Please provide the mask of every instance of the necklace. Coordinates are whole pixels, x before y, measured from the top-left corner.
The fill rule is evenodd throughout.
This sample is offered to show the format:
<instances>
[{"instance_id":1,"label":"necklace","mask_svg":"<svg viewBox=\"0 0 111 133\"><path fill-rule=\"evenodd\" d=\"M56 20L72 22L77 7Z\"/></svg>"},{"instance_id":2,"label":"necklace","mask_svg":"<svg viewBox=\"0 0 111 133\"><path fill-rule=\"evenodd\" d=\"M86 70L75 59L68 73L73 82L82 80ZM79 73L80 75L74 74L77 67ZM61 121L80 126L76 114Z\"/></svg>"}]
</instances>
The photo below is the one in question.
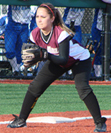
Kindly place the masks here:
<instances>
[{"instance_id":1,"label":"necklace","mask_svg":"<svg viewBox=\"0 0 111 133\"><path fill-rule=\"evenodd\" d=\"M53 32L53 28L52 26L51 32L47 35L45 36L40 29L40 33L43 41L47 44L48 44L51 38Z\"/></svg>"}]
</instances>

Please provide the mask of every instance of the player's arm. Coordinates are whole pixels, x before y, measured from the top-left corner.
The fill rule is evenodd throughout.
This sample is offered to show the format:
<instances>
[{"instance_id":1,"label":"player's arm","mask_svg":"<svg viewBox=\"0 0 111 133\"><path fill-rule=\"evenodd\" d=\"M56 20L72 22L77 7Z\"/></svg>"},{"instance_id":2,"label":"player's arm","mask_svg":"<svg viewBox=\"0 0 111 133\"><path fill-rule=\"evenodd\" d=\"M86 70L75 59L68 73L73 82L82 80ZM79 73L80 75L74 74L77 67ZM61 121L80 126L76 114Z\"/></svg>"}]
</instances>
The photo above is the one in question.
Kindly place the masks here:
<instances>
[{"instance_id":1,"label":"player's arm","mask_svg":"<svg viewBox=\"0 0 111 133\"><path fill-rule=\"evenodd\" d=\"M67 63L69 56L69 42L72 37L71 36L67 36L67 37L59 42L59 54L58 56L56 55L51 54L47 52L47 50L38 46L33 44L34 43L29 44L31 43L27 44L23 44L22 51L22 62L23 62L25 67L29 67L35 64L36 62L49 59L50 60L56 64L61 65L65 65Z\"/></svg>"},{"instance_id":2,"label":"player's arm","mask_svg":"<svg viewBox=\"0 0 111 133\"><path fill-rule=\"evenodd\" d=\"M59 55L55 55L48 53L48 59L55 63L56 64L61 65L65 65L67 62L69 58L69 42L71 38L69 35L66 39L59 43Z\"/></svg>"}]
</instances>

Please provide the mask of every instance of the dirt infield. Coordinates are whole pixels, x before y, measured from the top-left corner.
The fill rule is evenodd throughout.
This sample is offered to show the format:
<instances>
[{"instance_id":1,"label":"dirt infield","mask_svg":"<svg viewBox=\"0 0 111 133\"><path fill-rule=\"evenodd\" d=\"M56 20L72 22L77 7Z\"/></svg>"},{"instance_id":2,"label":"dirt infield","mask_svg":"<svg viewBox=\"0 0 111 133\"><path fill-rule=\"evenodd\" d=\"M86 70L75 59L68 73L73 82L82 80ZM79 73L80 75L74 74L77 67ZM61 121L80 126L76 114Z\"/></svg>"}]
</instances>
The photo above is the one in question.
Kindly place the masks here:
<instances>
[{"instance_id":1,"label":"dirt infield","mask_svg":"<svg viewBox=\"0 0 111 133\"><path fill-rule=\"evenodd\" d=\"M43 116L41 117L48 116L60 117L71 118L85 118L82 120L77 120L73 122L68 122L52 124L46 123L27 123L27 127L22 128L18 128L14 129L8 128L7 127L8 122L13 118L11 114L7 115L0 115L0 133L93 133L93 131L95 128L95 126L92 118L90 119L88 119L86 118L91 116L89 112L89 111L68 111L66 112L62 112L48 113L34 114L30 114L29 118L32 117L38 117ZM111 110L102 110L102 115L105 116L107 117L107 122L106 121L107 127L107 133L111 133L111 116ZM33 80L0 80L0 83L23 84L28 84ZM111 81L90 81L90 84L97 85L111 85ZM60 81L58 80L51 84L54 84L52 85L61 84L72 84L75 82L73 81ZM108 117L106 116L110 116L110 117Z\"/></svg>"},{"instance_id":2,"label":"dirt infield","mask_svg":"<svg viewBox=\"0 0 111 133\"><path fill-rule=\"evenodd\" d=\"M83 120L76 120L75 122L61 123L52 124L44 123L27 123L27 127L15 129L7 128L7 124L0 124L0 133L93 133L94 128L95 130L95 126L93 120L94 119L85 119ZM32 114L28 117L48 116L65 117L71 118L82 117L86 117L90 116L89 112L87 111L72 111L70 112L64 112L48 113L36 114ZM0 115L0 121L9 121L13 118L12 115ZM111 118L108 118L106 123L107 125L107 133L111 133ZM102 113L102 115L107 115L111 114L111 110L106 110L108 111L103 110Z\"/></svg>"},{"instance_id":3,"label":"dirt infield","mask_svg":"<svg viewBox=\"0 0 111 133\"><path fill-rule=\"evenodd\" d=\"M31 80L14 80L6 79L2 79L4 80L0 80L0 83L15 84L28 84L33 81ZM89 81L89 84L94 85L111 85L111 81ZM74 84L74 81L72 80L57 80L53 82L52 85L63 84Z\"/></svg>"}]
</instances>

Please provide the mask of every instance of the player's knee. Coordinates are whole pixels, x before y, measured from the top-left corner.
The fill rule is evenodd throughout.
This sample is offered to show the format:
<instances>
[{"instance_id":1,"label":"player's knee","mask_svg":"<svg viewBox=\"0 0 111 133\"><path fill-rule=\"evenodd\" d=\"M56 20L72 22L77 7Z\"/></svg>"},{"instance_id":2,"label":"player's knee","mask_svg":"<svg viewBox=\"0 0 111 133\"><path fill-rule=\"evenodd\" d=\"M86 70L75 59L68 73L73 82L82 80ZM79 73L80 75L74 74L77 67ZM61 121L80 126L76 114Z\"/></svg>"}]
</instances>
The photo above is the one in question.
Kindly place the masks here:
<instances>
[{"instance_id":1,"label":"player's knee","mask_svg":"<svg viewBox=\"0 0 111 133\"><path fill-rule=\"evenodd\" d=\"M28 89L34 96L39 98L43 93L44 92L44 88L43 90L42 87L38 85L38 86L34 83L36 82L32 82L32 84L31 82L28 88Z\"/></svg>"},{"instance_id":2,"label":"player's knee","mask_svg":"<svg viewBox=\"0 0 111 133\"><path fill-rule=\"evenodd\" d=\"M41 93L36 91L36 89L32 88L29 86L28 91L34 95L34 96L39 98L41 95Z\"/></svg>"},{"instance_id":3,"label":"player's knee","mask_svg":"<svg viewBox=\"0 0 111 133\"><path fill-rule=\"evenodd\" d=\"M87 98L87 95L93 90L89 87L84 87L86 88L76 88L78 92L80 99L83 100L86 96Z\"/></svg>"}]
</instances>

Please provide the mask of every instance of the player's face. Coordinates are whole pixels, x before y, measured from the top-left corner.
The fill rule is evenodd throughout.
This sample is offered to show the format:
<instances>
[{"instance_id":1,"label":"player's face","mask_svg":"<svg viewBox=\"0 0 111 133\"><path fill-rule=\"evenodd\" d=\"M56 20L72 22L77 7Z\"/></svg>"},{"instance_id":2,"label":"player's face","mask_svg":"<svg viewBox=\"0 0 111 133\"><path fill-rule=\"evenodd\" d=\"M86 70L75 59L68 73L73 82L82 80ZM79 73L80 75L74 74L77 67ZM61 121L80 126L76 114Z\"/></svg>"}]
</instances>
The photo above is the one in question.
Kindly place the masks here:
<instances>
[{"instance_id":1,"label":"player's face","mask_svg":"<svg viewBox=\"0 0 111 133\"><path fill-rule=\"evenodd\" d=\"M51 31L53 20L54 22L54 18L55 17L51 18L49 13L48 15L47 9L40 7L42 8L38 8L36 15L36 22L38 27L43 31L47 32Z\"/></svg>"}]
</instances>

